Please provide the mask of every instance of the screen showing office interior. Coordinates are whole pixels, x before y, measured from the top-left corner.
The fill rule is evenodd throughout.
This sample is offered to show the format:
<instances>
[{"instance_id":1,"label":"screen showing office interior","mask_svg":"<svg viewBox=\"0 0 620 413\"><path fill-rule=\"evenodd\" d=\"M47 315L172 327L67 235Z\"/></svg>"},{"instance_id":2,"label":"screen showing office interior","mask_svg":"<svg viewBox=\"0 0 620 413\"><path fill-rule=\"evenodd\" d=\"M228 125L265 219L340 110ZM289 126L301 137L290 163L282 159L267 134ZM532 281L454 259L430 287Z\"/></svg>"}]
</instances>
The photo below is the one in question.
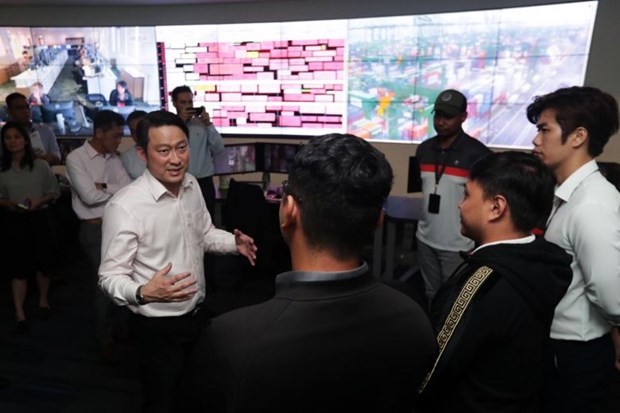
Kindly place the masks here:
<instances>
[{"instance_id":1,"label":"screen showing office interior","mask_svg":"<svg viewBox=\"0 0 620 413\"><path fill-rule=\"evenodd\" d=\"M229 135L308 137L331 132L350 133L374 141L419 142L433 135L432 104L439 91L448 88L460 89L469 99L464 130L492 147L531 148L532 129L523 112L532 97L565 86L583 84L598 1L588 1L520 8L342 20L141 27L57 28L0 28L0 98L14 90L30 95L36 82L51 101L73 101L77 120L84 125L100 108L109 107L110 96L120 80L125 81L136 109L172 108L169 93L175 86L188 85L195 91L195 106L205 106L219 132Z\"/></svg>"},{"instance_id":2,"label":"screen showing office interior","mask_svg":"<svg viewBox=\"0 0 620 413\"><path fill-rule=\"evenodd\" d=\"M239 144L237 145L229 145L225 147L223 151L214 156L214 161L215 175L222 175L242 173L249 173L257 171L256 160L256 144Z\"/></svg>"}]
</instances>

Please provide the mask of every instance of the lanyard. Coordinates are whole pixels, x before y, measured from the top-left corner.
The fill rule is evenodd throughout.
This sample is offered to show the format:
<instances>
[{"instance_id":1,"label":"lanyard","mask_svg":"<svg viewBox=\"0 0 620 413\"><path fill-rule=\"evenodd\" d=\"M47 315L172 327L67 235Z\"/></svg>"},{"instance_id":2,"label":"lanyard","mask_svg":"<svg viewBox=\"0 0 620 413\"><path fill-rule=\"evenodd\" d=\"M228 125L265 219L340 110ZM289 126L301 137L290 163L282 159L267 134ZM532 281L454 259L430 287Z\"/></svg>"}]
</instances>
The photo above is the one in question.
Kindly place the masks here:
<instances>
[{"instance_id":1,"label":"lanyard","mask_svg":"<svg viewBox=\"0 0 620 413\"><path fill-rule=\"evenodd\" d=\"M450 154L445 152L447 151L443 149L441 151L443 159L441 166L439 160L439 152L437 149L435 152L435 163L434 161L435 169L435 193L437 193L438 184L446 169L448 160Z\"/></svg>"}]
</instances>

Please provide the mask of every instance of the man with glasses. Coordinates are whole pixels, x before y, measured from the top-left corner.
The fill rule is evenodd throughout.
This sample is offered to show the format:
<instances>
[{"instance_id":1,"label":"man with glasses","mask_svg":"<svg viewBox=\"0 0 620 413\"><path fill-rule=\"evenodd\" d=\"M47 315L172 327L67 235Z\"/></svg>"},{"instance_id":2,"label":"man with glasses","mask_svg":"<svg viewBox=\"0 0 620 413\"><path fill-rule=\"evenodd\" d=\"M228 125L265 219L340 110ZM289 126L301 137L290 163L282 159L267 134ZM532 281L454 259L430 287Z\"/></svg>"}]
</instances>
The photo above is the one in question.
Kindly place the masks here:
<instances>
[{"instance_id":1,"label":"man with glasses","mask_svg":"<svg viewBox=\"0 0 620 413\"><path fill-rule=\"evenodd\" d=\"M60 163L61 155L55 134L47 125L32 123L32 114L30 105L27 98L23 94L15 92L10 94L6 97L6 102L8 113L13 121L17 122L23 125L29 133L32 146L37 157L46 161L51 165L55 165Z\"/></svg>"},{"instance_id":2,"label":"man with glasses","mask_svg":"<svg viewBox=\"0 0 620 413\"><path fill-rule=\"evenodd\" d=\"M339 412L350 411L411 411L417 388L430 366L435 347L432 329L421 307L408 297L375 279L362 259L362 250L370 241L376 227L382 224L382 206L391 189L393 177L392 170L384 155L362 139L351 135L331 134L313 139L298 152L290 166L288 181L284 182L279 214L281 232L290 249L293 270L277 276L275 297L264 303L230 312L212 320L196 350L186 399L194 405L186 411L260 411L279 412L302 411Z\"/></svg>"}]
</instances>

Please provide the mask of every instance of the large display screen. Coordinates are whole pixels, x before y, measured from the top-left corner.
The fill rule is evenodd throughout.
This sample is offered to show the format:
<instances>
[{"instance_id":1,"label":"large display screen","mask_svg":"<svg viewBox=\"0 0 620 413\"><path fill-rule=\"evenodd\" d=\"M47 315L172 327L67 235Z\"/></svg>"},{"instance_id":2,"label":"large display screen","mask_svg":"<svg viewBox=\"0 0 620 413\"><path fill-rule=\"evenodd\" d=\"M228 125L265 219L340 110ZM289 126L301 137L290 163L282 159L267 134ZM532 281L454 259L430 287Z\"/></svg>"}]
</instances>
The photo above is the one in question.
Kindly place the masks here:
<instances>
[{"instance_id":1,"label":"large display screen","mask_svg":"<svg viewBox=\"0 0 620 413\"><path fill-rule=\"evenodd\" d=\"M453 88L461 91L469 98L468 117L463 129L490 146L529 148L533 131L523 112L533 96L550 92L562 86L583 85L598 2L592 1L562 4L481 11L341 20L142 27L62 28L0 28L0 99L16 90L28 95L45 93L50 103L73 102L74 116L63 106L64 125L56 125L57 133L84 134L97 111L107 107L125 115L134 109L152 110L163 106L172 110L169 93L176 86L189 85L195 93L195 106L205 106L220 133L231 136L309 137L330 132L347 132L374 141L419 142L434 135L432 123L432 103L442 89ZM57 113L34 98L33 119L54 124ZM122 80L133 97L131 105L115 105L112 94Z\"/></svg>"}]
</instances>

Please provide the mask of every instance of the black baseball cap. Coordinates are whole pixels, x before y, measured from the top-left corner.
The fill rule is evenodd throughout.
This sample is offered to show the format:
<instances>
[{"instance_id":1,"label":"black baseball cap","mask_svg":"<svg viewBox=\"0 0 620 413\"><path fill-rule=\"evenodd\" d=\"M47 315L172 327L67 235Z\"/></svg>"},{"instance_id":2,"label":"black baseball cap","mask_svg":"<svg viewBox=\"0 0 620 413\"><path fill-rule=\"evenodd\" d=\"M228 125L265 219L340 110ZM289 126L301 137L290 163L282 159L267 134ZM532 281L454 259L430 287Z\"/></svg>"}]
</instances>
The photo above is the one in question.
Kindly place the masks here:
<instances>
[{"instance_id":1,"label":"black baseball cap","mask_svg":"<svg viewBox=\"0 0 620 413\"><path fill-rule=\"evenodd\" d=\"M433 111L440 111L446 113L447 115L454 116L464 113L467 109L467 100L465 96L460 92L452 89L448 89L441 92L438 96L435 101L434 107Z\"/></svg>"}]
</instances>

